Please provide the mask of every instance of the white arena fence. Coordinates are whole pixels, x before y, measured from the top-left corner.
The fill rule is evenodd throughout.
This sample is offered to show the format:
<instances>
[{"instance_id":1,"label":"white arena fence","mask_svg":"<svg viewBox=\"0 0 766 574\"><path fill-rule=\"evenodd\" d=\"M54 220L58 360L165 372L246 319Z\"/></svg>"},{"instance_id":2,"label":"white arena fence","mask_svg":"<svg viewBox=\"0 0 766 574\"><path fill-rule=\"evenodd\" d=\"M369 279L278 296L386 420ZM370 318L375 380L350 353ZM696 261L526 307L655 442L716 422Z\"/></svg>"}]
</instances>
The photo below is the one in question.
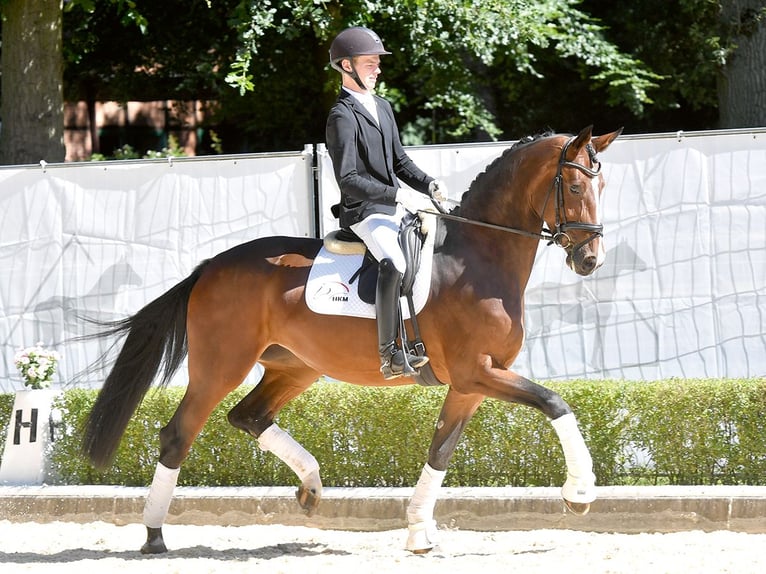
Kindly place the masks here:
<instances>
[{"instance_id":1,"label":"white arena fence","mask_svg":"<svg viewBox=\"0 0 766 574\"><path fill-rule=\"evenodd\" d=\"M526 295L526 345L512 368L537 380L580 378L642 380L706 377L754 377L766 374L766 129L622 136L602 156L607 184L603 205L607 261L592 277L581 278L563 266L563 250L542 243ZM161 160L57 164L0 168L0 393L24 387L12 361L16 350L39 342L64 354L54 383L57 388L73 387L75 375L105 351L103 342L72 340L90 331L79 316L111 320L131 314L188 275L200 261L237 244L268 235L320 236L337 226L328 209L339 197L327 151L322 144L294 152ZM513 142L413 147L407 151L425 171L447 181L450 199L457 201L477 174ZM99 387L105 373L97 371L76 384ZM187 377L183 368L174 381L182 385Z\"/></svg>"}]
</instances>

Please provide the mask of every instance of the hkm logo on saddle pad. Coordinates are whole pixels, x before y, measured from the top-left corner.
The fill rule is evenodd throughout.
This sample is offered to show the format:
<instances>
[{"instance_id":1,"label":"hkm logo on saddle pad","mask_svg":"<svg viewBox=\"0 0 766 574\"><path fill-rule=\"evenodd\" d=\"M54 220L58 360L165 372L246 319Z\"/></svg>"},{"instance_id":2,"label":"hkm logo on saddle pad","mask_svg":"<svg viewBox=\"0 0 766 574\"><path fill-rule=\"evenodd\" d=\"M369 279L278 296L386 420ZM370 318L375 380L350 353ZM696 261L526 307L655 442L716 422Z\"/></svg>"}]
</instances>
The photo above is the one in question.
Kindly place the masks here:
<instances>
[{"instance_id":1,"label":"hkm logo on saddle pad","mask_svg":"<svg viewBox=\"0 0 766 574\"><path fill-rule=\"evenodd\" d=\"M350 316L365 318L375 318L375 305L364 302L359 296L357 288L359 282L358 277L352 284L351 279L363 263L364 255L344 255L333 253L323 246L315 259L306 285L305 296L307 305L312 311L322 314ZM433 233L427 233L421 256L421 263L413 287L413 300L416 314L420 312L427 300L430 288L433 250ZM406 299L401 298L402 316L407 320L410 316Z\"/></svg>"}]
</instances>

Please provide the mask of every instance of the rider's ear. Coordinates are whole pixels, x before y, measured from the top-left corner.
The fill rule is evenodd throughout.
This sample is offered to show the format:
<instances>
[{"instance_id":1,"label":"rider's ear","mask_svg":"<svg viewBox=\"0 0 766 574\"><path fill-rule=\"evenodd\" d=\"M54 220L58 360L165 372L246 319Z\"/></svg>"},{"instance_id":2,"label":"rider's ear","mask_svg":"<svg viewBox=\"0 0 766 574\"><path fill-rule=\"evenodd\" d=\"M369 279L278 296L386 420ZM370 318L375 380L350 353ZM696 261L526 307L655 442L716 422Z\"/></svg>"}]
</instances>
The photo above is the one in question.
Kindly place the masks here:
<instances>
[{"instance_id":1,"label":"rider's ear","mask_svg":"<svg viewBox=\"0 0 766 574\"><path fill-rule=\"evenodd\" d=\"M350 73L353 71L352 64L350 59L346 58L341 61L341 66L345 71Z\"/></svg>"}]
</instances>

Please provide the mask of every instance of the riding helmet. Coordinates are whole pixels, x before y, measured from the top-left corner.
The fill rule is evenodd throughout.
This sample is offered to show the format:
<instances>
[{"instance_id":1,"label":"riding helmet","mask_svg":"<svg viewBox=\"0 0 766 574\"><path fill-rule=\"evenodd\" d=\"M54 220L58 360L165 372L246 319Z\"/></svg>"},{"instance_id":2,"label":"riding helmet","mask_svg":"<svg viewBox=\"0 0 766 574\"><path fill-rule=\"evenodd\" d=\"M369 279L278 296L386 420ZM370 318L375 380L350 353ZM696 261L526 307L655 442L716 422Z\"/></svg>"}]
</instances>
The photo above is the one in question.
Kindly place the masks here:
<instances>
[{"instance_id":1,"label":"riding helmet","mask_svg":"<svg viewBox=\"0 0 766 574\"><path fill-rule=\"evenodd\" d=\"M362 55L385 55L391 53L386 51L380 37L373 31L364 27L358 26L348 28L339 33L333 41L329 50L330 62L333 68L340 70L339 62L344 59Z\"/></svg>"}]
</instances>

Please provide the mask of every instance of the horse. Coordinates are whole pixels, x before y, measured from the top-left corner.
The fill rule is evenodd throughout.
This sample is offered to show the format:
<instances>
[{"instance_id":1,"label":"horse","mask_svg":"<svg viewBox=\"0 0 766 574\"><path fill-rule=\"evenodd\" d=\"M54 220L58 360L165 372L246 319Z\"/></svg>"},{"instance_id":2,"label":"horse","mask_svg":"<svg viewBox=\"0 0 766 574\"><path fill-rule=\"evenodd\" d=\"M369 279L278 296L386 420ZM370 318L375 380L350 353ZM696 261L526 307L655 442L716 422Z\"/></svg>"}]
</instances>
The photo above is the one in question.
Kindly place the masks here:
<instances>
[{"instance_id":1,"label":"horse","mask_svg":"<svg viewBox=\"0 0 766 574\"><path fill-rule=\"evenodd\" d=\"M300 482L296 495L299 505L310 516L321 500L322 486L317 459L274 421L281 409L323 375L358 385L377 386L413 384L412 376L385 381L379 369L375 321L367 318L317 314L308 309L303 293L312 263L323 243L319 238L269 236L242 243L200 263L187 277L129 317L116 322L100 334L125 339L90 412L83 437L83 450L97 469L110 463L128 422L153 383L164 387L188 356L188 385L176 411L160 432L160 454L142 517L148 534L140 552L150 554L167 552L162 531L182 463L215 406L241 383L257 361L265 369L260 382L227 414L230 424L253 436L262 450L271 452L293 469ZM416 317L434 375L448 387L424 466L407 509L407 550L421 554L433 549L439 538L433 511L449 463L464 428L486 397L534 407L549 418L562 446L568 475L560 492L567 508L577 514L585 514L596 497L592 460L571 408L558 394L510 370L524 342L524 295L540 239L564 248L566 265L578 275L590 275L603 263L605 251L599 207L605 184L597 154L607 149L623 130L593 137L591 125L575 135L550 132L521 139L488 165L471 184L456 208L431 216L436 218L430 290L426 304ZM404 328L413 329L410 317Z\"/></svg>"}]
</instances>

